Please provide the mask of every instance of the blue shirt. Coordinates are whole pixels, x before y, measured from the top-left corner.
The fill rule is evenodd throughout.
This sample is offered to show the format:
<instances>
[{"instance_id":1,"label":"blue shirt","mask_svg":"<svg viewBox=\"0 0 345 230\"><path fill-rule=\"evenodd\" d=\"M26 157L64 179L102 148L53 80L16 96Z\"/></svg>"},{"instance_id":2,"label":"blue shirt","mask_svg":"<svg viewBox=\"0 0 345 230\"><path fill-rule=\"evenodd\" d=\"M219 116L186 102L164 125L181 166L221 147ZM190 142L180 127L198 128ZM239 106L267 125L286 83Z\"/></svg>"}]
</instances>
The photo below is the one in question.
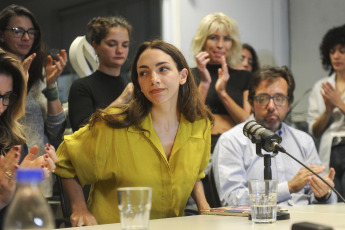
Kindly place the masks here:
<instances>
[{"instance_id":1,"label":"blue shirt","mask_svg":"<svg viewBox=\"0 0 345 230\"><path fill-rule=\"evenodd\" d=\"M264 179L264 159L256 154L256 145L248 138L243 133L243 127L247 121L238 125L226 132L222 134L217 143L215 148L212 165L214 169L214 176L219 197L223 206L232 205L250 205L247 181L253 179ZM276 156L271 158L272 179L278 180L278 198L277 202L281 206L306 205L314 203L319 203L316 199L310 188L308 182L303 189L296 193L290 194L288 187L288 183L297 173L303 166L287 155L283 153L279 152ZM282 123L281 129L276 132L283 138L281 144L286 150L290 154L306 165L322 165L317 152L313 139L306 133ZM333 191L331 196L326 203L335 203L337 199L336 195ZM262 154L272 154L266 152L262 149Z\"/></svg>"}]
</instances>

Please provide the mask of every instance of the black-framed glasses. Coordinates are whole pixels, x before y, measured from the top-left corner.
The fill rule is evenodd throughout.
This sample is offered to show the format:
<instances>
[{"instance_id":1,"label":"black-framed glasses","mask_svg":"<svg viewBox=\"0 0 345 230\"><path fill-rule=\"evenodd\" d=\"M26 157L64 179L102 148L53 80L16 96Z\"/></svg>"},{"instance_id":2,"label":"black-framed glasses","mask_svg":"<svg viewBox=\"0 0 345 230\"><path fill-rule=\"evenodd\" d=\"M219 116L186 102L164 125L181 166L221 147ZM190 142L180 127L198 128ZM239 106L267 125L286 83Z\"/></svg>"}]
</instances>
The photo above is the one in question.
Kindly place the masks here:
<instances>
[{"instance_id":1,"label":"black-framed glasses","mask_svg":"<svg viewBox=\"0 0 345 230\"><path fill-rule=\"evenodd\" d=\"M26 33L27 33L30 39L34 39L38 32L37 30L30 28L32 29L25 30L24 28L20 27L15 27L11 28L8 28L4 29L7 30L11 31L14 37L18 38L22 38L25 34Z\"/></svg>"},{"instance_id":2,"label":"black-framed glasses","mask_svg":"<svg viewBox=\"0 0 345 230\"><path fill-rule=\"evenodd\" d=\"M278 94L278 95L271 96L267 94L259 94L261 95L254 96L254 98L257 104L261 106L265 106L269 103L270 99L273 99L274 104L277 106L281 106L285 105L289 98L288 96Z\"/></svg>"},{"instance_id":3,"label":"black-framed glasses","mask_svg":"<svg viewBox=\"0 0 345 230\"><path fill-rule=\"evenodd\" d=\"M12 92L9 92L3 95L0 94L0 99L2 99L2 102L3 106L8 106L14 103L14 102L17 97L16 93L14 91L10 91Z\"/></svg>"}]
</instances>

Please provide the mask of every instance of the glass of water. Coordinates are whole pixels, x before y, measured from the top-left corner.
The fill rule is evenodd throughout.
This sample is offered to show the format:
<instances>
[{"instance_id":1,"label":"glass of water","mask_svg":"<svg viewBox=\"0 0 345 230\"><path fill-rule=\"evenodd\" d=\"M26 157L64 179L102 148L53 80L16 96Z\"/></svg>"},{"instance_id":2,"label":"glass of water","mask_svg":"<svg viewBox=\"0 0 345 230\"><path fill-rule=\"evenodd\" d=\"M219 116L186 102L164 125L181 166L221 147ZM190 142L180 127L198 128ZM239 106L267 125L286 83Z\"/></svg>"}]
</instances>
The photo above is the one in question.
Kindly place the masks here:
<instances>
[{"instance_id":1,"label":"glass of water","mask_svg":"<svg viewBox=\"0 0 345 230\"><path fill-rule=\"evenodd\" d=\"M253 223L272 223L276 222L277 210L277 194L278 180L249 180L248 183L249 192L251 205L251 214Z\"/></svg>"},{"instance_id":2,"label":"glass of water","mask_svg":"<svg viewBox=\"0 0 345 230\"><path fill-rule=\"evenodd\" d=\"M148 187L125 187L117 189L118 201L118 206L120 213L121 226L122 230L148 230L152 196L152 189Z\"/></svg>"}]
</instances>

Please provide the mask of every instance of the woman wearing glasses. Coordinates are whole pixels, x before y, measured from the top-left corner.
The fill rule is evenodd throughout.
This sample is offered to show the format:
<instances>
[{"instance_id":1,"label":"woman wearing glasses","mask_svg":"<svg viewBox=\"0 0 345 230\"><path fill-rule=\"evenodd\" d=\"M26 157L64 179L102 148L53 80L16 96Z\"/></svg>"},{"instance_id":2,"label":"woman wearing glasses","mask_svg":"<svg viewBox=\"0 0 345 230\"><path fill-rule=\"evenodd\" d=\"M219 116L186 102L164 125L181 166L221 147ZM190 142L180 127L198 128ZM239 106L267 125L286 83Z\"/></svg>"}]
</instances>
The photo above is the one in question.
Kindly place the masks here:
<instances>
[{"instance_id":1,"label":"woman wearing glasses","mask_svg":"<svg viewBox=\"0 0 345 230\"><path fill-rule=\"evenodd\" d=\"M216 13L207 15L203 18L192 41L192 52L195 56L197 67L192 70L198 84L198 88L205 100L205 103L209 106L215 117L215 124L212 130L212 151L220 135L231 128L235 125L246 120L250 114L250 106L247 99L248 95L248 86L251 75L248 71L232 69L241 63L241 56L242 46L239 40L239 35L237 23L226 15L222 13Z\"/></svg>"},{"instance_id":2,"label":"woman wearing glasses","mask_svg":"<svg viewBox=\"0 0 345 230\"><path fill-rule=\"evenodd\" d=\"M57 160L54 147L49 145L46 145L44 150L46 154L35 159L35 155L39 152L36 145L31 149L29 154L24 158L24 154L27 149L25 142L25 138L22 134L18 120L25 112L26 87L27 85L26 80L22 66L18 59L14 55L13 57L0 49L0 154L0 223L2 222L6 207L12 199L16 186L15 179L17 164L20 163L20 167L41 167L45 168L44 172L46 177L50 176L47 169L53 171L55 168L55 161ZM0 229L3 227L0 225Z\"/></svg>"},{"instance_id":3,"label":"woman wearing glasses","mask_svg":"<svg viewBox=\"0 0 345 230\"><path fill-rule=\"evenodd\" d=\"M28 146L38 145L40 151L39 155L44 154L44 150L46 143L50 143L56 146L61 141L65 126L65 116L58 95L56 80L61 73L67 61L67 54L63 49L59 55L59 60L53 63L53 59L49 56L47 57L41 37L41 32L39 24L32 13L24 7L16 5L11 5L0 11L0 47L16 55L23 63L24 67L28 73L28 85L27 89L28 93L26 103L25 116L19 121L23 126L23 131L26 138ZM43 192L46 197L52 196L52 180L45 180L43 187Z\"/></svg>"}]
</instances>

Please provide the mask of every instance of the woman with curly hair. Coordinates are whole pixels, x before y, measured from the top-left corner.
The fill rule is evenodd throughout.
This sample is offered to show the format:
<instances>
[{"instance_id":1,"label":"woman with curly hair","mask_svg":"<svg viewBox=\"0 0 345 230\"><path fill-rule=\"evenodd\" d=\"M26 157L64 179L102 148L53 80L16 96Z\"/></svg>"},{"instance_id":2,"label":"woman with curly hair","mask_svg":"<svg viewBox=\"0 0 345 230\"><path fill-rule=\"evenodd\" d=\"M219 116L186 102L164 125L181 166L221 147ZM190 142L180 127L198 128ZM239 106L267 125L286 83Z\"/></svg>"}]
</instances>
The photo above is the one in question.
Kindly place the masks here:
<instances>
[{"instance_id":1,"label":"woman with curly hair","mask_svg":"<svg viewBox=\"0 0 345 230\"><path fill-rule=\"evenodd\" d=\"M62 177L64 186L71 203L72 211L71 220L72 226L91 225L119 222L120 218L117 203L116 189L122 187L130 187L137 186L152 187L152 205L150 217L152 219L182 216L188 199L191 193L200 211L209 207L204 194L200 179L205 176L204 171L209 161L210 156L211 136L210 132L213 121L213 116L202 100L187 63L181 52L171 44L157 40L152 42L145 42L139 48L133 62L131 75L134 88L133 97L129 103L115 106L104 110L99 110L93 114L89 124L81 128L73 134L65 137L57 152L58 158L56 173ZM91 183L91 190L87 207L83 195L82 186Z\"/></svg>"},{"instance_id":2,"label":"woman with curly hair","mask_svg":"<svg viewBox=\"0 0 345 230\"><path fill-rule=\"evenodd\" d=\"M308 122L309 126L309 130L316 138L320 138L319 154L324 165L335 168L336 174L334 181L336 189L344 196L345 194L345 158L344 154L345 148L345 25L342 26L336 27L329 30L323 38L320 47L320 51L322 63L325 70L329 71L329 76L318 81L314 86L309 99Z\"/></svg>"},{"instance_id":3,"label":"woman with curly hair","mask_svg":"<svg viewBox=\"0 0 345 230\"><path fill-rule=\"evenodd\" d=\"M250 105L248 102L248 85L252 74L244 70L234 69L241 64L241 59L242 46L239 40L239 33L236 21L235 21L223 13L214 13L204 17L200 23L192 42L192 52L196 59L197 67L192 69L194 75L198 84L198 88L206 103L210 108L215 117L215 124L212 130L212 151L220 135L231 128L235 125L244 121L249 118L250 112Z\"/></svg>"}]
</instances>

